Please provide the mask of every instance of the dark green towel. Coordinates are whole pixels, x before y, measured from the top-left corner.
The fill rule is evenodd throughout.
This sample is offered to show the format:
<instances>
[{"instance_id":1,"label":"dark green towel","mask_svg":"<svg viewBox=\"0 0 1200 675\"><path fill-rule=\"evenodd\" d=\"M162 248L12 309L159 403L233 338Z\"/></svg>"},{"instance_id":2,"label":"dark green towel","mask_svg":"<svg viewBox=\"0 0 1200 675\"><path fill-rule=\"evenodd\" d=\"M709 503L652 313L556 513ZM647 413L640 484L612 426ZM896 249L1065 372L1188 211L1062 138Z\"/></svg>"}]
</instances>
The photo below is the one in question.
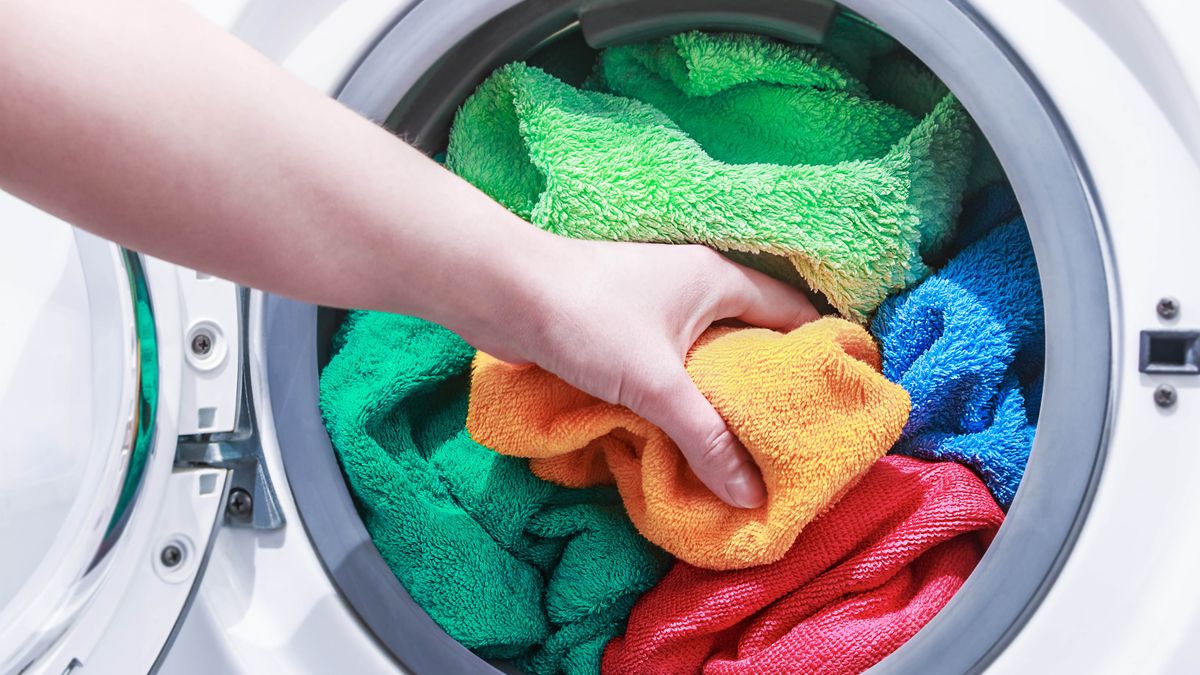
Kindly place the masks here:
<instances>
[{"instance_id":1,"label":"dark green towel","mask_svg":"<svg viewBox=\"0 0 1200 675\"><path fill-rule=\"evenodd\" d=\"M868 88L872 96L897 106L914 115L921 116L928 114L946 94L948 90L944 83L922 63L905 50L898 50L875 61L869 72ZM1007 182L1007 178L993 150L972 122L975 146L967 176L964 194L973 195L986 186Z\"/></svg>"},{"instance_id":2,"label":"dark green towel","mask_svg":"<svg viewBox=\"0 0 1200 675\"><path fill-rule=\"evenodd\" d=\"M516 213L547 230L574 237L706 244L721 250L784 257L806 281L844 315L863 322L888 294L911 285L929 272L921 256L935 256L952 232L975 142L969 118L954 97L945 96L921 118L868 97L863 83L822 51L744 35L689 33L605 51L591 85L622 95L576 89L535 68L516 63L496 71L462 107L452 127L446 165Z\"/></svg>"},{"instance_id":3,"label":"dark green towel","mask_svg":"<svg viewBox=\"0 0 1200 675\"><path fill-rule=\"evenodd\" d=\"M453 637L485 658L510 659L529 673L597 673L604 645L621 631L634 601L665 573L669 558L635 533L613 489L570 490L543 481L530 474L526 460L502 456L472 441L464 429L472 348L450 331L419 319L373 312L351 312L335 340L336 353L321 375L321 405L326 424L365 523L377 548L414 599Z\"/></svg>"}]
</instances>

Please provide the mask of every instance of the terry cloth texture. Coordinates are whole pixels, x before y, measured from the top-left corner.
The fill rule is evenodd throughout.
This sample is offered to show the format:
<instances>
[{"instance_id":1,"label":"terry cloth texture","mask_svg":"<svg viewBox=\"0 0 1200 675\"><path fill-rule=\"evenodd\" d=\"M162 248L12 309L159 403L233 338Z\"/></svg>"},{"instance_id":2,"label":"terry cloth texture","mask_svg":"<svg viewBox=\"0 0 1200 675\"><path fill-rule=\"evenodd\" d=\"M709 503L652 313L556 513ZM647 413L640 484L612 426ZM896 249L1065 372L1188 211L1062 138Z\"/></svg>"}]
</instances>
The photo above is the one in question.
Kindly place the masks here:
<instances>
[{"instance_id":1,"label":"terry cloth texture","mask_svg":"<svg viewBox=\"0 0 1200 675\"><path fill-rule=\"evenodd\" d=\"M868 79L874 64L881 57L894 53L901 47L896 41L874 25L857 17L842 13L835 18L821 46L823 50L836 58L856 78L864 81Z\"/></svg>"},{"instance_id":2,"label":"terry cloth texture","mask_svg":"<svg viewBox=\"0 0 1200 675\"><path fill-rule=\"evenodd\" d=\"M895 105L913 115L926 116L949 91L942 81L912 54L902 49L897 49L872 62L868 80L868 89L872 97ZM1005 182L1006 177L993 150L972 122L972 127L975 138L975 147L966 181L965 194L973 195L987 185Z\"/></svg>"},{"instance_id":3,"label":"terry cloth texture","mask_svg":"<svg viewBox=\"0 0 1200 675\"><path fill-rule=\"evenodd\" d=\"M905 391L880 376L878 349L864 328L830 316L784 334L764 329L713 328L702 335L685 362L693 381L718 410L761 469L769 498L764 506L750 510L732 508L717 498L693 475L682 454L667 435L626 408L595 399L539 368L517 368L480 353L475 362L467 424L473 439L501 453L529 458L534 474L562 486L579 487L615 482L634 523L643 535L682 560L710 569L734 569L773 562L785 554L803 528L854 484L892 446L906 422L909 404Z\"/></svg>"},{"instance_id":4,"label":"terry cloth texture","mask_svg":"<svg viewBox=\"0 0 1200 675\"><path fill-rule=\"evenodd\" d=\"M868 97L865 85L820 49L795 46L747 35L686 33L671 38L605 50L590 85L605 91L582 91L521 62L505 66L489 77L459 111L451 131L446 165L514 212L549 231L580 238L705 244L720 250L754 255L738 259L774 272L780 259L847 318L863 322L888 294L911 285L929 273L922 256L936 256L952 234L973 152L974 131L964 108L948 94L921 117Z\"/></svg>"},{"instance_id":5,"label":"terry cloth texture","mask_svg":"<svg viewBox=\"0 0 1200 675\"><path fill-rule=\"evenodd\" d=\"M890 456L879 461L843 499L802 533L784 559L770 565L717 573L678 562L662 582L636 603L625 634L611 642L604 656L602 673L819 673L823 675L861 673L903 644L943 608L974 568L1002 522L1003 515L976 476L955 463L927 463L906 457Z\"/></svg>"},{"instance_id":6,"label":"terry cloth texture","mask_svg":"<svg viewBox=\"0 0 1200 675\"><path fill-rule=\"evenodd\" d=\"M473 442L465 432L469 368L475 351L453 333L420 319L359 311L348 317L335 341L336 352L321 376L321 406L329 432L365 524L378 550L416 602L454 638L485 658L510 659L527 673L595 673L605 644L621 631L633 601L664 575L670 559L635 533L613 489L569 490L532 476L525 460L500 455Z\"/></svg>"},{"instance_id":7,"label":"terry cloth texture","mask_svg":"<svg viewBox=\"0 0 1200 675\"><path fill-rule=\"evenodd\" d=\"M1044 319L1037 267L1025 223L1020 217L1010 217L1016 210L1015 199L1007 188L990 188L968 207L967 214L984 222L965 222L962 234L966 241L979 238L951 259L942 270L918 286L883 303L871 327L883 346L883 373L911 393L913 412L895 451L931 460L954 460L972 467L980 476L1003 508L1007 508L1014 497L1031 449L1040 399L1041 377L1044 360ZM1004 224L988 229L994 217Z\"/></svg>"}]
</instances>

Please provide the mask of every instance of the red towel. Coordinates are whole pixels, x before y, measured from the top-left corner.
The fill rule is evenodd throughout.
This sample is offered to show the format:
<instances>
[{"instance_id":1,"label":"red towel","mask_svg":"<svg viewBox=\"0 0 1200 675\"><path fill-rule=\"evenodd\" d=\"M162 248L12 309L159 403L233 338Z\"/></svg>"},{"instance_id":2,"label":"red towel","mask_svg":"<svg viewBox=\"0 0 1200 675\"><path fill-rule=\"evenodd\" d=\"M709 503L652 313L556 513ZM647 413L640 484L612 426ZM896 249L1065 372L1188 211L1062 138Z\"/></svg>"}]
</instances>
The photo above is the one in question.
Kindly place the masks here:
<instances>
[{"instance_id":1,"label":"red towel","mask_svg":"<svg viewBox=\"0 0 1200 675\"><path fill-rule=\"evenodd\" d=\"M941 610L971 572L1002 522L1003 514L984 485L971 471L955 463L929 463L902 456L882 458L835 506L804 530L784 558L773 564L740 570L709 571L678 562L661 583L640 599L632 611L625 636L613 640L605 651L603 673L858 673L877 663L905 642Z\"/></svg>"}]
</instances>

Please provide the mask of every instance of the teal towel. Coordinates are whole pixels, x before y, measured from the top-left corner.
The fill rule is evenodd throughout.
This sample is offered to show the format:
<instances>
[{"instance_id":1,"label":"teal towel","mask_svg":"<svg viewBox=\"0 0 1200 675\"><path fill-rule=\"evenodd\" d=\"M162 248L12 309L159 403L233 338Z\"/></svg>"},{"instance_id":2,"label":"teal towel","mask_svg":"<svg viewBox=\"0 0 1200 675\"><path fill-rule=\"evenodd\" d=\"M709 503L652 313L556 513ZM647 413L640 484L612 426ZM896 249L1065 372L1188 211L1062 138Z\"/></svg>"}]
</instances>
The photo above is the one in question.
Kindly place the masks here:
<instances>
[{"instance_id":1,"label":"teal towel","mask_svg":"<svg viewBox=\"0 0 1200 675\"><path fill-rule=\"evenodd\" d=\"M579 238L706 244L719 250L766 256L760 267L771 270L781 258L846 317L863 322L888 294L913 284L929 273L922 256L936 255L952 235L975 142L969 118L953 96L945 96L923 118L867 97L865 86L834 59L815 48L793 46L754 36L690 33L606 51L590 84L622 95L577 89L520 62L497 70L460 109L451 131L446 165L517 214L550 231Z\"/></svg>"},{"instance_id":2,"label":"teal towel","mask_svg":"<svg viewBox=\"0 0 1200 675\"><path fill-rule=\"evenodd\" d=\"M335 339L335 354L321 376L321 406L331 438L365 524L378 550L414 599L453 637L484 658L509 659L529 674L597 673L604 646L621 631L634 601L665 574L669 557L637 535L612 488L576 490L556 486L532 476L525 460L500 455L470 440L465 430L470 364L475 351L450 331L419 319L373 312L353 312Z\"/></svg>"}]
</instances>

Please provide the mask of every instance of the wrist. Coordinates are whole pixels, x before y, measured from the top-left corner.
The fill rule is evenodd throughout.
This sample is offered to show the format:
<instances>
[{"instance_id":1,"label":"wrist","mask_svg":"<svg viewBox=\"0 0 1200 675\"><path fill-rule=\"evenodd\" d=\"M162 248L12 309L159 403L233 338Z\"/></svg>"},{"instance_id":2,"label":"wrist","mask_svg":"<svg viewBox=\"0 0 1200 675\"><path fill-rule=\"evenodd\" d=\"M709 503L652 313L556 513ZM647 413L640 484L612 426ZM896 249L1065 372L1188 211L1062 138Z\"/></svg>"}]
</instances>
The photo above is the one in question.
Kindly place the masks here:
<instances>
[{"instance_id":1,"label":"wrist","mask_svg":"<svg viewBox=\"0 0 1200 675\"><path fill-rule=\"evenodd\" d=\"M482 242L458 279L449 279L449 286L454 290L439 298L447 302L432 312L429 318L453 330L473 345L506 360L531 360L553 319L556 289L562 285L561 274L570 267L574 241L549 233L513 216L512 222L496 229L498 236L492 241Z\"/></svg>"}]
</instances>

